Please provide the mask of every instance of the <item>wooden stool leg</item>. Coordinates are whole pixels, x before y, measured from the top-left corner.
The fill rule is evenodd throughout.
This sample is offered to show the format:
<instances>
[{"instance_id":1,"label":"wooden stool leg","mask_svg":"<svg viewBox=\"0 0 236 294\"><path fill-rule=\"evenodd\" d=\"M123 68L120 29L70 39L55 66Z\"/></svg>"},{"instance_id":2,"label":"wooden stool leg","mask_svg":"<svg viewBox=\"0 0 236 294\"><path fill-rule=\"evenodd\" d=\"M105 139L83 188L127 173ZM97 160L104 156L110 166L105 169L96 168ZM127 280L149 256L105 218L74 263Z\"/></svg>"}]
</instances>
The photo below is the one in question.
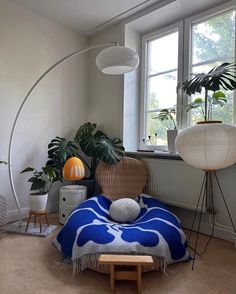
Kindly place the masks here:
<instances>
[{"instance_id":1,"label":"wooden stool leg","mask_svg":"<svg viewBox=\"0 0 236 294\"><path fill-rule=\"evenodd\" d=\"M49 227L48 216L47 218L47 213L45 213L45 217L48 228Z\"/></svg>"},{"instance_id":2,"label":"wooden stool leg","mask_svg":"<svg viewBox=\"0 0 236 294\"><path fill-rule=\"evenodd\" d=\"M143 266L139 265L137 267L137 272L138 278L137 282L138 290L138 294L141 294L141 290L142 284L141 280L142 276L141 273L142 275L142 267Z\"/></svg>"},{"instance_id":3,"label":"wooden stool leg","mask_svg":"<svg viewBox=\"0 0 236 294\"><path fill-rule=\"evenodd\" d=\"M42 231L42 220L41 215L39 215L39 219L40 229L40 234Z\"/></svg>"},{"instance_id":4,"label":"wooden stool leg","mask_svg":"<svg viewBox=\"0 0 236 294\"><path fill-rule=\"evenodd\" d=\"M29 214L29 216L26 227L25 231L27 232L28 228L31 218L31 214Z\"/></svg>"},{"instance_id":5,"label":"wooden stool leg","mask_svg":"<svg viewBox=\"0 0 236 294\"><path fill-rule=\"evenodd\" d=\"M110 288L112 292L114 292L115 278L114 264L111 264L110 267Z\"/></svg>"}]
</instances>

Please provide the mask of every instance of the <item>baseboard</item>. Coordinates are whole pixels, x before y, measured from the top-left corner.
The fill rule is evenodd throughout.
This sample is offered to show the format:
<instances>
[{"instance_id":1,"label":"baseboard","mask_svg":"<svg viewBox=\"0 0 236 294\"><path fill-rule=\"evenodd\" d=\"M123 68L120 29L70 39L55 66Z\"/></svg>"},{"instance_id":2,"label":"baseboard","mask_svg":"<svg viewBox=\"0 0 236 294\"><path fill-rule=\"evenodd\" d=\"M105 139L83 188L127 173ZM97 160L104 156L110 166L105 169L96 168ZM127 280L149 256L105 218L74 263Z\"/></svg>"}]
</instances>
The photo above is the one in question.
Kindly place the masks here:
<instances>
[{"instance_id":1,"label":"baseboard","mask_svg":"<svg viewBox=\"0 0 236 294\"><path fill-rule=\"evenodd\" d=\"M19 220L18 219L18 211L16 210L10 210L12 211L7 211L7 223L11 222ZM58 202L49 202L47 205L48 212L50 213L58 211ZM21 208L21 212L22 218L23 219L28 217L28 213L29 209L28 207L23 207L25 208Z\"/></svg>"},{"instance_id":2,"label":"baseboard","mask_svg":"<svg viewBox=\"0 0 236 294\"><path fill-rule=\"evenodd\" d=\"M214 231L214 237L228 241L234 243L236 249L236 241L235 237L236 237L232 230L228 229L224 229L216 225ZM212 230L212 227L209 222L203 221L201 224L200 232L207 235L210 235ZM192 225L192 219L185 217L180 217L183 228L190 229Z\"/></svg>"}]
</instances>

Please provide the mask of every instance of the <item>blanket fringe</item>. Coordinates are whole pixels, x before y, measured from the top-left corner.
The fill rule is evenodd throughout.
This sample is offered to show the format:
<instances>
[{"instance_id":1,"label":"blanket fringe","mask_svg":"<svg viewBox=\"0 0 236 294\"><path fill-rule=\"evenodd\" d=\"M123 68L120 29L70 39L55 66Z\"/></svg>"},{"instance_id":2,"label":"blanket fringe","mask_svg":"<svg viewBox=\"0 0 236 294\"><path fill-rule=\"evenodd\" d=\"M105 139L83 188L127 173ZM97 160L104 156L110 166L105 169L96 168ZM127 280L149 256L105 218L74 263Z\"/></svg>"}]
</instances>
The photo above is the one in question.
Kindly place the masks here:
<instances>
[{"instance_id":1,"label":"blanket fringe","mask_svg":"<svg viewBox=\"0 0 236 294\"><path fill-rule=\"evenodd\" d=\"M98 260L101 253L98 254L88 255L87 255L73 261L73 275L74 277L76 273L84 271L86 269L90 269L104 273L109 273L109 265L99 264ZM162 271L167 277L167 265L164 258L162 257L153 256L154 264L149 266L144 266L143 268L143 272L146 272L155 270L159 270ZM116 253L106 252L108 253L103 252L102 254L110 254L131 255L137 255L137 253Z\"/></svg>"}]
</instances>

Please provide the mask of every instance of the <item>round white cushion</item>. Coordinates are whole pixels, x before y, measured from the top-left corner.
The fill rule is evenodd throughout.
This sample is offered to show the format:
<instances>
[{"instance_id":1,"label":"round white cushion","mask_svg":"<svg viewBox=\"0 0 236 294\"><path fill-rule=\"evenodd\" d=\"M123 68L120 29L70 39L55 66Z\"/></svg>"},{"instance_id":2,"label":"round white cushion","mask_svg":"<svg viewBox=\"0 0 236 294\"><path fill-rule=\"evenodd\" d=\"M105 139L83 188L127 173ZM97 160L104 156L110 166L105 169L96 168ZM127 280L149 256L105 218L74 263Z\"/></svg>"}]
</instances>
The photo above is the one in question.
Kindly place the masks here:
<instances>
[{"instance_id":1,"label":"round white cushion","mask_svg":"<svg viewBox=\"0 0 236 294\"><path fill-rule=\"evenodd\" d=\"M140 207L138 203L134 200L129 198L124 198L117 200L112 203L109 210L109 214L112 219L117 222L124 223L126 223L131 222L137 218L140 213Z\"/></svg>"}]
</instances>

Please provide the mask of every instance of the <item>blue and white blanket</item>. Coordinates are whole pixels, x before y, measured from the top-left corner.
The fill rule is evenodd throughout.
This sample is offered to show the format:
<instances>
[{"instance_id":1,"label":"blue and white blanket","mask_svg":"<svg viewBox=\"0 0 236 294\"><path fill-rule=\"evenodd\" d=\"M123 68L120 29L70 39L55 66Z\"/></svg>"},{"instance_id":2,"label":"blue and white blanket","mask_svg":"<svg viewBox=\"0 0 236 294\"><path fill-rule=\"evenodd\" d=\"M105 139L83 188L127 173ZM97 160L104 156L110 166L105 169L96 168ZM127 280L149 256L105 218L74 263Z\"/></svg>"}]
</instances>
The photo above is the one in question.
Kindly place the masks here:
<instances>
[{"instance_id":1,"label":"blue and white blanket","mask_svg":"<svg viewBox=\"0 0 236 294\"><path fill-rule=\"evenodd\" d=\"M66 223L53 242L56 247L66 256L71 258L72 261L80 260L82 257L99 253L109 253L144 254L161 257L163 258L166 264L187 260L189 258L189 254L186 248L186 237L181 228L180 222L176 216L168 210L164 204L150 196L143 194L136 199L141 207L141 211L139 217L131 223L125 224L120 224L113 221L109 216L109 208L112 201L101 195L88 199L78 206L70 215Z\"/></svg>"}]
</instances>

